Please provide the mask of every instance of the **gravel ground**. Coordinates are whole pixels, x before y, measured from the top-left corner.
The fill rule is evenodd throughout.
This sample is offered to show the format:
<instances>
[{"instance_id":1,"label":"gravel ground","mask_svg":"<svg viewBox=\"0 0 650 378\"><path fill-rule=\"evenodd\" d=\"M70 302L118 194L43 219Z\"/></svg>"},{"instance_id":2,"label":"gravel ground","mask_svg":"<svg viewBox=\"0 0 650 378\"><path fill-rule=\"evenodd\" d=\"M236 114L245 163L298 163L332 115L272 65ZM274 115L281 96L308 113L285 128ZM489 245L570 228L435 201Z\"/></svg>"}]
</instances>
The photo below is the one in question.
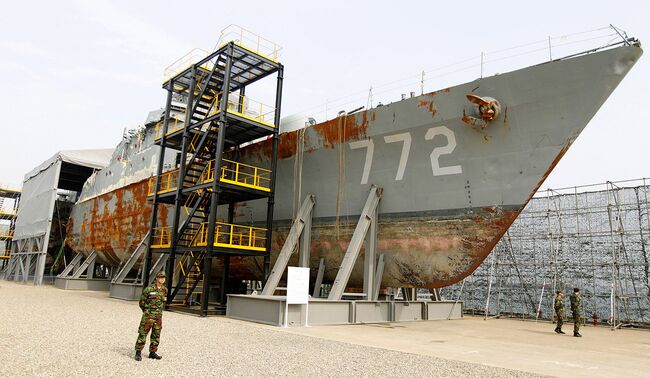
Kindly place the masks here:
<instances>
[{"instance_id":1,"label":"gravel ground","mask_svg":"<svg viewBox=\"0 0 650 378\"><path fill-rule=\"evenodd\" d=\"M132 358L141 313L136 303L107 298L107 293L83 291L64 291L49 286L37 287L0 281L0 377L37 376L307 376L406 376L410 377L431 376L492 376L509 377L532 376L527 373L482 365L361 346L288 333L281 329L242 322L221 317L200 318L195 316L165 312L159 352L164 358L158 361L145 358L139 363Z\"/></svg>"}]
</instances>

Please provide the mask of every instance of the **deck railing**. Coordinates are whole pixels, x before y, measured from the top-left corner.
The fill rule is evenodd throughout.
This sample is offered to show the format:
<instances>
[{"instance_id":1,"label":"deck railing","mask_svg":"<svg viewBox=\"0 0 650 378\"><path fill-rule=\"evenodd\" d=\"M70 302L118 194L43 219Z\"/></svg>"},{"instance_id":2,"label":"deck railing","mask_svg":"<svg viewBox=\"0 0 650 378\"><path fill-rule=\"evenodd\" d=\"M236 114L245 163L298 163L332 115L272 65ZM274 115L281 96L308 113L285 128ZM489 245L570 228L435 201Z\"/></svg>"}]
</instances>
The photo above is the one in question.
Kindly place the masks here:
<instances>
[{"instance_id":1,"label":"deck railing","mask_svg":"<svg viewBox=\"0 0 650 378\"><path fill-rule=\"evenodd\" d=\"M264 191L270 191L271 174L270 170L226 159L222 159L222 163L220 181L236 185ZM214 167L213 169L214 159L208 162L203 174L199 179L199 183L205 183L212 182L214 178Z\"/></svg>"},{"instance_id":2,"label":"deck railing","mask_svg":"<svg viewBox=\"0 0 650 378\"><path fill-rule=\"evenodd\" d=\"M174 133L175 131L183 129L184 125L184 122L180 120L177 115L171 115L170 118L168 128L166 135ZM158 140L162 138L164 129L164 125L162 121L156 125L155 130L155 140Z\"/></svg>"},{"instance_id":3,"label":"deck railing","mask_svg":"<svg viewBox=\"0 0 650 378\"><path fill-rule=\"evenodd\" d=\"M178 59L165 68L163 82L167 82L167 81L188 68L199 61L205 58L209 55L209 51L199 48L194 48L189 52ZM206 67L206 69L212 69L207 67Z\"/></svg>"},{"instance_id":4,"label":"deck railing","mask_svg":"<svg viewBox=\"0 0 650 378\"><path fill-rule=\"evenodd\" d=\"M177 187L178 175L179 171L180 170L177 169L160 174L160 186L157 194L162 194L167 193L176 189ZM152 196L155 192L156 176L149 177L148 188L148 196Z\"/></svg>"},{"instance_id":5,"label":"deck railing","mask_svg":"<svg viewBox=\"0 0 650 378\"><path fill-rule=\"evenodd\" d=\"M220 181L226 183L267 192L270 192L271 174L270 170L226 159L222 159L222 164L220 177ZM157 194L163 194L176 190L177 186L179 169L175 169L164 173L160 175L160 186ZM212 182L214 179L214 160L210 160L206 165L196 183L198 185ZM152 196L155 192L156 176L149 178L148 187L148 196Z\"/></svg>"},{"instance_id":6,"label":"deck railing","mask_svg":"<svg viewBox=\"0 0 650 378\"><path fill-rule=\"evenodd\" d=\"M282 48L281 46L267 39L240 26L232 24L222 30L218 44L217 44L219 48L231 41L239 46L268 59L274 62L278 62L279 53Z\"/></svg>"},{"instance_id":7,"label":"deck railing","mask_svg":"<svg viewBox=\"0 0 650 378\"><path fill-rule=\"evenodd\" d=\"M240 225L217 222L215 226L214 246L220 247L260 251L266 251L265 245L267 229ZM198 234L194 242L196 246L207 246L208 230L209 230L208 223L204 221L199 229Z\"/></svg>"},{"instance_id":8,"label":"deck railing","mask_svg":"<svg viewBox=\"0 0 650 378\"><path fill-rule=\"evenodd\" d=\"M151 240L151 248L169 248L171 245L171 233L172 227L158 227L153 229L153 236Z\"/></svg>"},{"instance_id":9,"label":"deck railing","mask_svg":"<svg viewBox=\"0 0 650 378\"><path fill-rule=\"evenodd\" d=\"M230 248L263 252L266 251L265 243L267 229L241 225L218 222L216 222L215 227L214 246L219 247ZM154 229L151 245L152 248L169 248L171 245L171 227L159 227ZM203 222L200 227L192 239L191 246L196 246L203 247L208 245L208 222Z\"/></svg>"}]
</instances>

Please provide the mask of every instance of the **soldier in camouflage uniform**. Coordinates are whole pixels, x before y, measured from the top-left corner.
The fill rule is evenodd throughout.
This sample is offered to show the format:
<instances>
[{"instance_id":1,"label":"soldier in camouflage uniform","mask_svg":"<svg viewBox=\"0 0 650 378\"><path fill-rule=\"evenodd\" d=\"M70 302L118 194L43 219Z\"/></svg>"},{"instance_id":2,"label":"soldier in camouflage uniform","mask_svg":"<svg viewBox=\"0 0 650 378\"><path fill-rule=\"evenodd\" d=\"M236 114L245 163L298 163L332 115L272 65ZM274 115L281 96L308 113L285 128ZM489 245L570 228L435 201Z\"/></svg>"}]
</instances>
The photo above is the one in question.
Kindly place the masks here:
<instances>
[{"instance_id":1,"label":"soldier in camouflage uniform","mask_svg":"<svg viewBox=\"0 0 650 378\"><path fill-rule=\"evenodd\" d=\"M565 315L564 306L563 302L564 294L561 290L557 290L554 304L554 308L557 318L557 324L555 330L556 333L561 334L566 334L562 330L563 320Z\"/></svg>"},{"instance_id":2,"label":"soldier in camouflage uniform","mask_svg":"<svg viewBox=\"0 0 650 378\"><path fill-rule=\"evenodd\" d=\"M580 292L579 288L574 288L573 293L570 297L571 308L573 317L574 325L574 337L583 337L579 332L581 319L581 303Z\"/></svg>"},{"instance_id":3,"label":"soldier in camouflage uniform","mask_svg":"<svg viewBox=\"0 0 650 378\"><path fill-rule=\"evenodd\" d=\"M151 330L149 358L160 360L162 357L157 354L162 324L162 314L167 297L167 289L165 285L166 276L165 272L159 272L156 276L154 283L144 289L140 298L139 305L143 312L138 331L138 336L135 348L135 360L142 361L141 352L144 347L148 333Z\"/></svg>"}]
</instances>

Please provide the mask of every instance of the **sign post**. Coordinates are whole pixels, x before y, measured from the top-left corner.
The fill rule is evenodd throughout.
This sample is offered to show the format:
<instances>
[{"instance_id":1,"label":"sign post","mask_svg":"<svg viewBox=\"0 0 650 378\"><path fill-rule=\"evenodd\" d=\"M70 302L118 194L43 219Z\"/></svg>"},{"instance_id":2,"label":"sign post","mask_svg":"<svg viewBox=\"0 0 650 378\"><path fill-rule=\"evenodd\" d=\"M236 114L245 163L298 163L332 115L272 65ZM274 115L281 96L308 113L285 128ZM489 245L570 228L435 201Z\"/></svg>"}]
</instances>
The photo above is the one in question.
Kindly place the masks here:
<instances>
[{"instance_id":1,"label":"sign post","mask_svg":"<svg viewBox=\"0 0 650 378\"><path fill-rule=\"evenodd\" d=\"M287 278L287 292L285 304L285 316L284 327L288 327L288 304L302 304L306 305L305 326L308 326L309 278L310 269L301 267L288 267Z\"/></svg>"}]
</instances>

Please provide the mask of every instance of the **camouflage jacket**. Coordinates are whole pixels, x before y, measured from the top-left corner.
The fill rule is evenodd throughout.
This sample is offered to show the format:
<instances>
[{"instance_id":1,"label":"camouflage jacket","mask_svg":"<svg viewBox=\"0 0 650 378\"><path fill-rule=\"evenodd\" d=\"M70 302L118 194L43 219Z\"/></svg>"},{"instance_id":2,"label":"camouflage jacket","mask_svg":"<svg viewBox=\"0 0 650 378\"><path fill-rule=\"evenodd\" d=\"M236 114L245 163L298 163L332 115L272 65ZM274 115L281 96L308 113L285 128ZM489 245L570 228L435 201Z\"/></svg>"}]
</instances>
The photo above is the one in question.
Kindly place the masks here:
<instances>
[{"instance_id":1,"label":"camouflage jacket","mask_svg":"<svg viewBox=\"0 0 650 378\"><path fill-rule=\"evenodd\" d=\"M563 300L564 299L559 296L556 296L555 299L554 303L554 307L555 311L563 311L564 309L564 305Z\"/></svg>"},{"instance_id":2,"label":"camouflage jacket","mask_svg":"<svg viewBox=\"0 0 650 378\"><path fill-rule=\"evenodd\" d=\"M579 314L581 310L581 300L580 296L573 294L570 296L571 310L574 314Z\"/></svg>"},{"instance_id":3,"label":"camouflage jacket","mask_svg":"<svg viewBox=\"0 0 650 378\"><path fill-rule=\"evenodd\" d=\"M150 316L158 316L162 315L165 303L167 299L167 288L163 285L162 287L158 288L154 282L153 284L143 289L143 291L139 301L139 305L145 315Z\"/></svg>"}]
</instances>

